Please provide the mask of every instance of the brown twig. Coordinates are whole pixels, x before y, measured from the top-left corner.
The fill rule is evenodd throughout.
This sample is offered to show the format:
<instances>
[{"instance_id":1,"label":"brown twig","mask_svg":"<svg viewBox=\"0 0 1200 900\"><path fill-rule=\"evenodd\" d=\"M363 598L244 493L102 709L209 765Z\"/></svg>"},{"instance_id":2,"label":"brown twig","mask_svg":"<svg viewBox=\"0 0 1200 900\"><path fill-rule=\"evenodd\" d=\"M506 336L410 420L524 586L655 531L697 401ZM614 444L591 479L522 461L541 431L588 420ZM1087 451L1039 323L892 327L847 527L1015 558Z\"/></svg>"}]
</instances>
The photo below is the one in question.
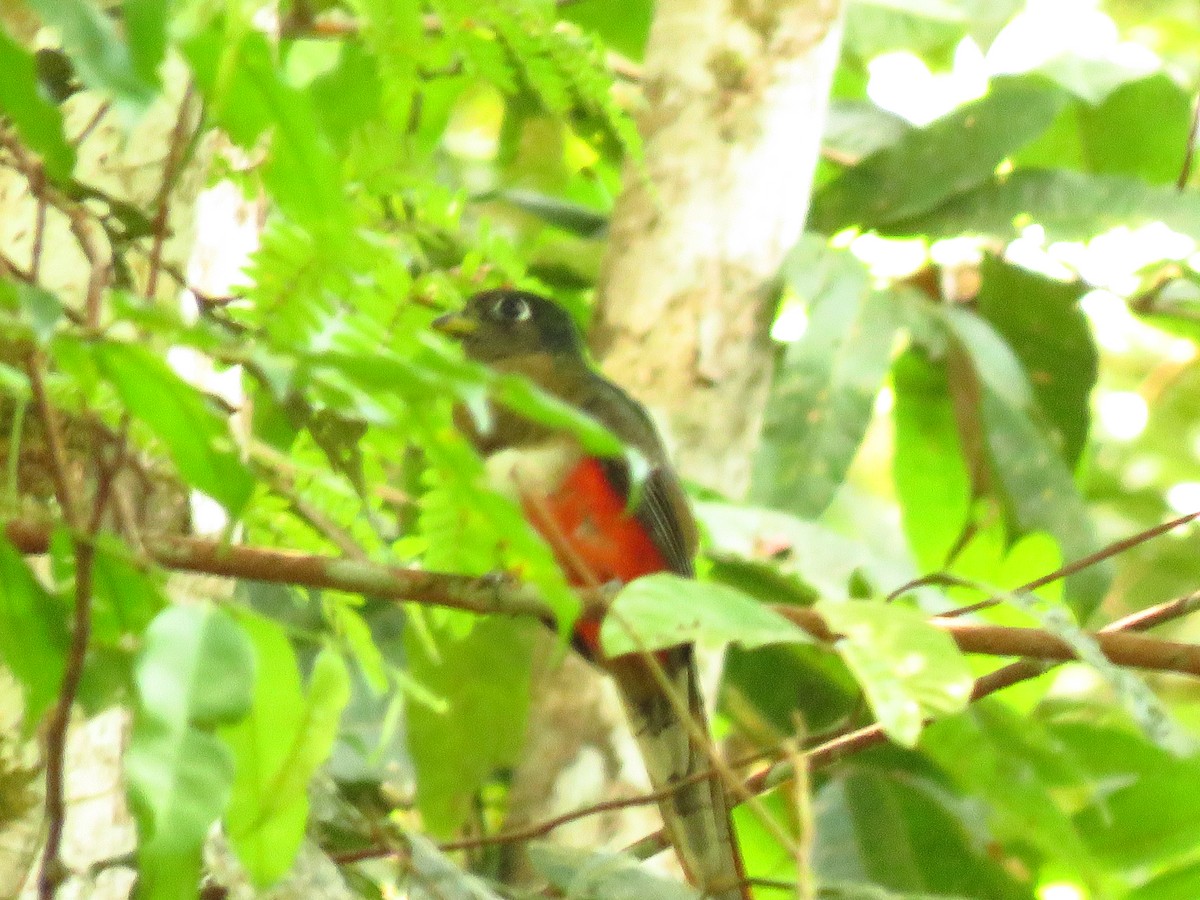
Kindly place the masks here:
<instances>
[{"instance_id":1,"label":"brown twig","mask_svg":"<svg viewBox=\"0 0 1200 900\"><path fill-rule=\"evenodd\" d=\"M1195 511L1164 522L1108 545L1089 555L1065 565L1054 571L1013 589L1009 594L1017 594L1031 592L1049 584L1068 577L1183 525L1200 518L1200 511ZM1005 597L992 597L987 599L940 614L942 618L961 616L992 607L1004 602Z\"/></svg>"},{"instance_id":2,"label":"brown twig","mask_svg":"<svg viewBox=\"0 0 1200 900\"><path fill-rule=\"evenodd\" d=\"M92 117L71 141L72 145L77 148L81 146L105 117L112 107L112 101L104 101L97 108Z\"/></svg>"},{"instance_id":3,"label":"brown twig","mask_svg":"<svg viewBox=\"0 0 1200 900\"><path fill-rule=\"evenodd\" d=\"M163 250L167 236L170 205L170 196L178 178L190 118L189 111L194 95L194 86L189 83L180 102L177 119L170 135L160 186L155 202L155 215L152 225L153 234L145 294L150 300L155 296L162 263Z\"/></svg>"},{"instance_id":4,"label":"brown twig","mask_svg":"<svg viewBox=\"0 0 1200 900\"><path fill-rule=\"evenodd\" d=\"M1198 135L1200 131L1200 96L1193 100L1193 115L1191 125L1185 145L1185 151L1179 174L1176 181L1176 189L1181 192L1186 188L1191 176Z\"/></svg>"},{"instance_id":5,"label":"brown twig","mask_svg":"<svg viewBox=\"0 0 1200 900\"><path fill-rule=\"evenodd\" d=\"M714 767L695 772L660 790L599 802L546 819L531 825L498 833L439 843L439 849L445 852L476 849L484 847L521 843L544 837L559 827L591 816L624 809L655 804L672 796L683 788L719 775L718 770ZM391 845L387 846L375 846L332 854L330 859L339 864L346 864L407 853L407 848ZM767 754L757 752L742 759L722 763L726 768L736 769L761 761Z\"/></svg>"},{"instance_id":6,"label":"brown twig","mask_svg":"<svg viewBox=\"0 0 1200 900\"><path fill-rule=\"evenodd\" d=\"M82 676L91 629L91 585L93 550L91 544L77 541L75 547L75 603L72 634L57 700L49 715L45 731L45 808L47 835L38 877L38 893L40 900L52 900L63 877L63 865L59 856L66 814L64 793L66 744L71 712ZM46 391L44 380L44 361L39 350L30 357L28 368L33 403L42 422L56 496L64 517L74 531L80 524L80 509L68 465L60 423Z\"/></svg>"},{"instance_id":7,"label":"brown twig","mask_svg":"<svg viewBox=\"0 0 1200 900\"><path fill-rule=\"evenodd\" d=\"M147 560L169 569L242 579L367 594L384 599L453 608L480 615L531 616L552 624L554 614L531 586L492 576L480 578L381 565L369 561L242 545L225 545L216 541L194 538L142 536ZM964 652L1005 656L1033 656L1056 662L1076 658L1059 637L1042 629L1010 627L935 617L930 623L949 633ZM1115 635L1109 627L1092 635L1116 665L1200 675L1200 649L1192 645L1125 634ZM8 539L25 554L46 553L51 530L45 525L15 520L6 525ZM837 636L814 609L779 604L774 609L823 642L834 641ZM1200 597L1190 597L1140 613L1155 624L1200 608ZM581 596L588 611L602 614L607 601L604 591L584 591ZM1142 630L1125 627L1121 631Z\"/></svg>"}]
</instances>

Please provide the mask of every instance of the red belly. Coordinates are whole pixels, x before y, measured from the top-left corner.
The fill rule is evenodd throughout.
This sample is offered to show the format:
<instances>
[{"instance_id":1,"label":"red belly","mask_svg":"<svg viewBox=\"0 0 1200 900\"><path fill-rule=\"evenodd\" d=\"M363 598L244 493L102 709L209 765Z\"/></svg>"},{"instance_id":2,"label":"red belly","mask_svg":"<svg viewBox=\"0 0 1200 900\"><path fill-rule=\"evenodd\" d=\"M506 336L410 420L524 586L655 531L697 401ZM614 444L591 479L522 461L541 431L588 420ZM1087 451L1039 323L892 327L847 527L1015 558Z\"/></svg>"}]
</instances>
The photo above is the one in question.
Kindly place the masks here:
<instances>
[{"instance_id":1,"label":"red belly","mask_svg":"<svg viewBox=\"0 0 1200 900\"><path fill-rule=\"evenodd\" d=\"M553 550L570 583L580 587L598 587L614 581L626 583L642 575L668 570L669 566L648 532L627 507L627 500L614 489L598 460L588 458L579 463L563 480L558 489L548 496L525 499L526 515ZM599 620L590 617L581 620L576 627L578 635L592 652L598 651Z\"/></svg>"}]
</instances>

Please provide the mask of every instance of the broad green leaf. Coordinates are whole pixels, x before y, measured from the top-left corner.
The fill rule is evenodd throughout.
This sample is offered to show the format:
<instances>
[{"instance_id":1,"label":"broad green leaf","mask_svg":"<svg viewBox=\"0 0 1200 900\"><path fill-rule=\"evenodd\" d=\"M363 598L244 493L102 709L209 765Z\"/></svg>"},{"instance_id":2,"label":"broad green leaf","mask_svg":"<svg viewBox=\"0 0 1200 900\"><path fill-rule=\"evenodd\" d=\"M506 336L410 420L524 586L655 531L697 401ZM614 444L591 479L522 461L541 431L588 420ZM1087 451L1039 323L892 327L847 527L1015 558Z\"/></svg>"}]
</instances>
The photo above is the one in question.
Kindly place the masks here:
<instances>
[{"instance_id":1,"label":"broad green leaf","mask_svg":"<svg viewBox=\"0 0 1200 900\"><path fill-rule=\"evenodd\" d=\"M867 101L833 99L830 104L823 141L824 150L857 160L895 144L913 128L906 120Z\"/></svg>"},{"instance_id":2,"label":"broad green leaf","mask_svg":"<svg viewBox=\"0 0 1200 900\"><path fill-rule=\"evenodd\" d=\"M1200 234L1200 196L1122 176L1088 174L1070 171L1025 169L997 177L915 218L890 223L882 230L895 235L923 234L935 239L972 235L992 236L1005 241L1018 237L1024 228L1033 223L1043 225L1048 241L1084 241L1118 226L1136 227L1158 221L1183 234Z\"/></svg>"},{"instance_id":3,"label":"broad green leaf","mask_svg":"<svg viewBox=\"0 0 1200 900\"><path fill-rule=\"evenodd\" d=\"M56 295L38 286L21 283L16 286L17 294L21 310L28 321L36 340L43 345L47 344L52 336L57 325L63 318L63 304Z\"/></svg>"},{"instance_id":4,"label":"broad green leaf","mask_svg":"<svg viewBox=\"0 0 1200 900\"><path fill-rule=\"evenodd\" d=\"M1034 717L1013 712L1000 703L986 701L973 705L965 714L942 719L930 726L922 735L920 749L946 772L962 792L987 804L987 825L1000 840L1035 844L1047 859L1056 860L1078 872L1092 873L1096 866L1071 819L1071 812L1061 798L1070 790L1087 790L1081 770L1078 778L1066 784L1058 771L1048 771L1044 761L1050 757L1056 770L1069 763L1063 756L1061 743L1048 734Z\"/></svg>"},{"instance_id":5,"label":"broad green leaf","mask_svg":"<svg viewBox=\"0 0 1200 900\"><path fill-rule=\"evenodd\" d=\"M1190 861L1151 878L1126 895L1124 900L1191 900L1200 894L1200 861Z\"/></svg>"},{"instance_id":6,"label":"broad green leaf","mask_svg":"<svg viewBox=\"0 0 1200 900\"><path fill-rule=\"evenodd\" d=\"M1113 92L1099 106L1080 105L1079 124L1086 164L1089 171L1139 177L1153 184L1173 184L1179 176L1183 163L1181 148L1187 147L1192 118L1192 97L1163 71L1146 78L1126 83Z\"/></svg>"},{"instance_id":7,"label":"broad green leaf","mask_svg":"<svg viewBox=\"0 0 1200 900\"><path fill-rule=\"evenodd\" d=\"M141 711L164 722L180 726L187 724L206 729L239 720L250 708L252 675L254 666L251 647L243 630L226 613L207 606L177 606L168 608L158 615L145 632L144 643L138 659L136 677Z\"/></svg>"},{"instance_id":8,"label":"broad green leaf","mask_svg":"<svg viewBox=\"0 0 1200 900\"><path fill-rule=\"evenodd\" d=\"M862 883L896 893L883 895L887 900L925 896L995 900L1026 897L998 860L990 857L987 831L981 833L972 806L957 803L942 787L915 773L851 766L817 790L813 804L816 817L812 864L820 883ZM831 895L855 898L853 893Z\"/></svg>"},{"instance_id":9,"label":"broad green leaf","mask_svg":"<svg viewBox=\"0 0 1200 900\"><path fill-rule=\"evenodd\" d=\"M693 506L704 531L709 535L711 551L751 559L763 557L765 547L785 574L798 577L821 597L837 599L883 593L914 578L917 574L906 551L895 544L875 545L861 539L850 539L824 525L771 509L704 501Z\"/></svg>"},{"instance_id":10,"label":"broad green leaf","mask_svg":"<svg viewBox=\"0 0 1200 900\"><path fill-rule=\"evenodd\" d=\"M134 673L140 701L124 761L127 793L138 827L138 897L166 900L195 895L198 887L202 847L205 837L228 803L234 774L232 755L212 732L215 727L235 721L250 708L253 678L253 651L242 629L225 613L208 606L171 606L158 615L147 629Z\"/></svg>"},{"instance_id":11,"label":"broad green leaf","mask_svg":"<svg viewBox=\"0 0 1200 900\"><path fill-rule=\"evenodd\" d=\"M1140 734L1075 716L1075 720L1051 723L1050 732L1062 741L1061 753L1087 771L1097 788L1074 818L1076 826L1093 854L1106 865L1144 872L1192 852L1200 841L1200 824L1193 812L1200 799L1200 765L1194 757L1179 759L1147 742Z\"/></svg>"},{"instance_id":12,"label":"broad green leaf","mask_svg":"<svg viewBox=\"0 0 1200 900\"><path fill-rule=\"evenodd\" d=\"M871 419L874 401L888 368L892 345L899 324L892 295L872 288L863 265L846 252L836 252L811 239L800 244L783 269L795 292L809 304L809 322L803 337L786 347L767 406L761 444L755 458L751 495L760 504L786 509L804 517L816 517L827 507L844 478Z\"/></svg>"},{"instance_id":13,"label":"broad green leaf","mask_svg":"<svg viewBox=\"0 0 1200 900\"><path fill-rule=\"evenodd\" d=\"M56 181L64 181L70 177L75 163L75 151L64 138L62 116L58 107L43 98L39 91L34 56L14 41L0 27L0 69L4 74L0 81L0 111L12 121L24 142L41 157L49 176Z\"/></svg>"},{"instance_id":14,"label":"broad green leaf","mask_svg":"<svg viewBox=\"0 0 1200 900\"><path fill-rule=\"evenodd\" d=\"M155 96L154 82L144 78L135 65L128 46L121 40L111 20L97 5L85 0L29 0L30 6L37 11L45 23L55 28L62 37L63 45L82 80L88 87L111 94L117 102L135 113L143 112Z\"/></svg>"},{"instance_id":15,"label":"broad green leaf","mask_svg":"<svg viewBox=\"0 0 1200 900\"><path fill-rule=\"evenodd\" d=\"M201 875L201 853L205 837L228 803L234 772L230 751L213 734L148 718L136 722L123 761L130 807L139 826L137 899L142 900L173 900L197 896Z\"/></svg>"},{"instance_id":16,"label":"broad green leaf","mask_svg":"<svg viewBox=\"0 0 1200 900\"><path fill-rule=\"evenodd\" d=\"M295 654L282 628L268 620L246 615L241 621L254 646L257 674L254 701L248 716L235 725L222 730L221 735L235 756L236 772L225 824L230 841L254 884L264 887L278 880L292 866L303 839L308 820L308 782L332 749L342 711L349 698L349 674L339 654L328 649L320 651L314 663L307 692L302 691Z\"/></svg>"},{"instance_id":17,"label":"broad green leaf","mask_svg":"<svg viewBox=\"0 0 1200 900\"><path fill-rule=\"evenodd\" d=\"M1090 417L1090 394L1098 376L1098 356L1088 321L1077 304L1087 287L1081 282L1060 282L1007 263L994 256L986 256L980 268L982 283L977 299L978 314L989 321L1019 359L1065 463L1074 470L1087 441Z\"/></svg>"},{"instance_id":18,"label":"broad green leaf","mask_svg":"<svg viewBox=\"0 0 1200 900\"><path fill-rule=\"evenodd\" d=\"M913 348L899 357L893 367L892 382L895 394L893 411L894 445L892 472L905 533L921 571L935 571L943 566L950 551L962 535L970 513L972 488L970 474L964 460L945 368L931 362L925 354Z\"/></svg>"},{"instance_id":19,"label":"broad green leaf","mask_svg":"<svg viewBox=\"0 0 1200 900\"><path fill-rule=\"evenodd\" d=\"M1029 77L996 79L987 96L954 111L922 129L910 131L895 144L873 154L815 193L809 225L817 230L830 234L852 225L868 230L930 212L948 199L989 181L998 163L1036 137L1051 124L1063 100L1062 92L1038 80Z\"/></svg>"},{"instance_id":20,"label":"broad green leaf","mask_svg":"<svg viewBox=\"0 0 1200 900\"><path fill-rule=\"evenodd\" d=\"M435 634L438 659L433 659L413 628L404 631L411 675L449 704L443 713L416 703L409 708L408 741L417 774L417 800L425 825L434 836L452 833L466 818L477 790L499 771L513 765L523 743L528 702L534 624L491 617L477 622L464 638L453 638Z\"/></svg>"},{"instance_id":21,"label":"broad green leaf","mask_svg":"<svg viewBox=\"0 0 1200 900\"><path fill-rule=\"evenodd\" d=\"M855 674L878 721L893 740L905 746L914 747L926 719L948 715L965 709L975 682L969 664L950 636L930 624L921 613L907 606L874 602L842 602L818 601L817 607L831 628L841 636L835 645L836 650Z\"/></svg>"},{"instance_id":22,"label":"broad green leaf","mask_svg":"<svg viewBox=\"0 0 1200 900\"><path fill-rule=\"evenodd\" d=\"M648 0L581 0L557 7L559 16L599 35L610 48L635 60L642 59L650 27L653 4Z\"/></svg>"},{"instance_id":23,"label":"broad green leaf","mask_svg":"<svg viewBox=\"0 0 1200 900\"><path fill-rule=\"evenodd\" d=\"M349 213L337 160L324 140L308 96L287 84L274 62L274 55L265 36L254 30L236 35L214 27L187 40L182 47L215 121L240 145L251 150L268 129L272 134L269 154L263 170L263 180L281 209L289 216L320 232L325 242L340 243L349 227Z\"/></svg>"},{"instance_id":24,"label":"broad green leaf","mask_svg":"<svg viewBox=\"0 0 1200 900\"><path fill-rule=\"evenodd\" d=\"M151 621L167 605L161 588L151 575L141 569L131 561L130 551L109 535L102 534L97 541L93 565L93 640L117 647L129 636L140 636Z\"/></svg>"},{"instance_id":25,"label":"broad green leaf","mask_svg":"<svg viewBox=\"0 0 1200 900\"><path fill-rule=\"evenodd\" d=\"M28 566L23 556L4 538L0 536L0 661L11 670L23 687L25 707L24 723L26 728L32 730L57 696L62 681L69 638L65 609L42 586Z\"/></svg>"},{"instance_id":26,"label":"broad green leaf","mask_svg":"<svg viewBox=\"0 0 1200 900\"><path fill-rule=\"evenodd\" d=\"M158 69L165 57L167 40L167 21L171 0L123 0L122 13L128 38L133 67L140 78L146 83L155 85L159 84Z\"/></svg>"},{"instance_id":27,"label":"broad green leaf","mask_svg":"<svg viewBox=\"0 0 1200 900\"><path fill-rule=\"evenodd\" d=\"M429 839L417 833L409 833L404 837L411 855L406 863L411 867L412 879L407 888L409 897L413 900L501 900L500 895L494 892L482 879L463 870L450 859Z\"/></svg>"},{"instance_id":28,"label":"broad green leaf","mask_svg":"<svg viewBox=\"0 0 1200 900\"><path fill-rule=\"evenodd\" d=\"M129 344L103 343L92 347L93 358L101 373L113 386L130 413L145 424L165 444L181 474L190 484L217 500L236 518L249 498L253 485L252 476L240 459L227 425L197 390L172 371L160 357L144 347Z\"/></svg>"},{"instance_id":29,"label":"broad green leaf","mask_svg":"<svg viewBox=\"0 0 1200 900\"><path fill-rule=\"evenodd\" d=\"M1067 562L1084 557L1100 547L1089 512L1072 475L1032 402L1032 393L1022 368L1009 348L981 318L962 310L952 310L945 319L970 357L981 384L978 409L992 477L992 488L997 491L1004 505L1013 538L1036 531L1048 532L1058 541ZM1099 564L1069 577L1066 582L1069 601L1084 620L1100 601L1108 583L1110 567Z\"/></svg>"},{"instance_id":30,"label":"broad green leaf","mask_svg":"<svg viewBox=\"0 0 1200 900\"><path fill-rule=\"evenodd\" d=\"M601 643L607 655L616 656L636 652L640 649L662 649L695 642L711 644L728 642L751 648L777 643L809 643L812 639L803 630L766 605L739 591L721 584L686 579L668 572L638 578L624 587L617 595L601 628Z\"/></svg>"},{"instance_id":31,"label":"broad green leaf","mask_svg":"<svg viewBox=\"0 0 1200 900\"><path fill-rule=\"evenodd\" d=\"M382 87L376 59L357 42L340 42L340 58L336 67L314 79L308 90L312 99L313 107L326 135L336 148L344 150L348 147L352 136L378 116L382 99Z\"/></svg>"},{"instance_id":32,"label":"broad green leaf","mask_svg":"<svg viewBox=\"0 0 1200 900\"><path fill-rule=\"evenodd\" d=\"M637 859L624 855L537 843L529 847L530 859L535 869L556 888L575 900L641 900L652 897L656 900L700 900L701 896L695 889L681 882L667 879L644 868Z\"/></svg>"}]
</instances>

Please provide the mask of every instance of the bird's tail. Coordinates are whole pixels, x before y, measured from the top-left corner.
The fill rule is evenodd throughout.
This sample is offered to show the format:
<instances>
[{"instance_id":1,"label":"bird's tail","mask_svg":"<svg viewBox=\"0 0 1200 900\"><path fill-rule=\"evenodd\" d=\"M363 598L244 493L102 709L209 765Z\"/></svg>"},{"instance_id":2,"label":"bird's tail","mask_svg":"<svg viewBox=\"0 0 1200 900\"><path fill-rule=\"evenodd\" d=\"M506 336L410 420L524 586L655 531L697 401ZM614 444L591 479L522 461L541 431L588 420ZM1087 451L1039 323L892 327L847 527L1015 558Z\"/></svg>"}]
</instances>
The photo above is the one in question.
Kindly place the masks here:
<instances>
[{"instance_id":1,"label":"bird's tail","mask_svg":"<svg viewBox=\"0 0 1200 900\"><path fill-rule=\"evenodd\" d=\"M633 654L609 660L607 664L618 684L625 709L656 792L680 785L658 804L669 836L689 879L711 900L750 900L742 859L732 829L729 802L720 775L714 771L709 753L698 742L698 737L709 733L692 647L686 646L655 654L678 702L673 702L665 694L647 659ZM686 705L695 727L681 720L679 704ZM698 772L712 771L711 777L697 778Z\"/></svg>"}]
</instances>

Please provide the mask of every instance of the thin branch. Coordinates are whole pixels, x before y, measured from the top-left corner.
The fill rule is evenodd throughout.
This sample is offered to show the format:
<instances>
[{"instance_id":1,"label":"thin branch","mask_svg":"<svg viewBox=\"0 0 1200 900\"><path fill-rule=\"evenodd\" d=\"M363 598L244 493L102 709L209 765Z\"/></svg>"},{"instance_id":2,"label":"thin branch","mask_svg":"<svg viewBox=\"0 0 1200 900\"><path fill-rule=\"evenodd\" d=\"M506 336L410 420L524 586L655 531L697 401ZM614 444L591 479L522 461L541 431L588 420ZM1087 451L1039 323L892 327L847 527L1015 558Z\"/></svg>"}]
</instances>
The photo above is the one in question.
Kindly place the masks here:
<instances>
[{"instance_id":1,"label":"thin branch","mask_svg":"<svg viewBox=\"0 0 1200 900\"><path fill-rule=\"evenodd\" d=\"M72 145L77 148L81 146L105 117L112 107L112 101L104 101L97 108L92 117L71 141Z\"/></svg>"},{"instance_id":2,"label":"thin branch","mask_svg":"<svg viewBox=\"0 0 1200 900\"><path fill-rule=\"evenodd\" d=\"M49 454L50 470L55 494L64 518L72 528L78 529L81 525L64 444L62 427L56 410L50 402L45 385L45 361L41 351L36 351L31 355L27 368L34 407L42 423L45 443Z\"/></svg>"},{"instance_id":3,"label":"thin branch","mask_svg":"<svg viewBox=\"0 0 1200 900\"><path fill-rule=\"evenodd\" d=\"M1175 518L1114 542L1089 555L1065 565L1054 571L1013 589L1008 593L1015 594L1030 592L1056 581L1066 578L1181 526L1200 518L1199 510ZM1004 603L1004 597L992 597L987 599L940 614L944 618L964 615Z\"/></svg>"},{"instance_id":4,"label":"thin branch","mask_svg":"<svg viewBox=\"0 0 1200 900\"><path fill-rule=\"evenodd\" d=\"M1176 181L1176 189L1181 192L1185 190L1190 179L1195 155L1198 135L1200 131L1200 96L1193 100L1193 115L1191 125L1185 145L1185 151L1179 174Z\"/></svg>"},{"instance_id":5,"label":"thin branch","mask_svg":"<svg viewBox=\"0 0 1200 900\"><path fill-rule=\"evenodd\" d=\"M145 296L151 300L155 296L162 263L163 248L167 237L171 195L179 176L190 118L189 112L194 94L194 86L189 83L180 102L177 119L170 135L159 191L155 201L156 213L152 224L153 234Z\"/></svg>"},{"instance_id":6,"label":"thin branch","mask_svg":"<svg viewBox=\"0 0 1200 900\"><path fill-rule=\"evenodd\" d=\"M56 703L50 714L45 731L45 812L47 824L47 835L38 877L38 900L53 900L66 869L59 855L66 818L65 785L66 745L71 713L82 677L92 625L91 602L94 547L90 542L76 541L74 546L75 568L75 604L71 639L62 682Z\"/></svg>"},{"instance_id":7,"label":"thin branch","mask_svg":"<svg viewBox=\"0 0 1200 900\"><path fill-rule=\"evenodd\" d=\"M66 745L72 707L82 679L87 647L91 633L91 604L93 545L76 539L74 548L75 564L75 598L72 634L57 700L48 718L45 730L45 809L47 835L37 881L39 900L52 900L63 877L64 867L60 857L61 842L66 819L65 792ZM45 362L39 350L30 357L28 368L32 398L43 425L44 439L49 452L51 473L58 501L64 517L74 531L79 528L81 511L68 465L60 421L45 389L44 376Z\"/></svg>"},{"instance_id":8,"label":"thin branch","mask_svg":"<svg viewBox=\"0 0 1200 900\"><path fill-rule=\"evenodd\" d=\"M223 544L217 541L192 538L142 536L146 560L169 569L233 578L368 594L384 599L452 608L480 615L530 616L553 624L553 612L530 585L495 576L474 577L387 566L360 559L340 558L279 549ZM1057 662L1076 658L1059 637L1042 629L1012 627L954 620L943 616L929 620L934 626L949 633L964 652L1004 656L1029 656ZM1113 634L1107 627L1092 635L1106 655L1117 665L1200 676L1200 648L1193 645L1126 634ZM46 553L50 534L48 526L14 520L6 526L8 539L25 554ZM814 609L778 604L775 609L822 642L832 642L838 637ZM1174 601L1170 610L1157 608L1138 614L1168 620L1200 608L1200 598L1189 597ZM587 612L602 614L608 601L605 591L597 590L581 592Z\"/></svg>"},{"instance_id":9,"label":"thin branch","mask_svg":"<svg viewBox=\"0 0 1200 900\"><path fill-rule=\"evenodd\" d=\"M444 852L478 849L482 847L522 843L544 837L563 825L598 814L658 803L669 798L683 788L719 775L717 768L712 767L695 772L660 790L599 802L567 812L531 825L502 832L440 843L438 848ZM345 864L406 854L407 848L392 845L369 847L357 850L331 854L330 858L336 863ZM724 767L734 769L759 762L768 754L757 752L742 759L721 763Z\"/></svg>"},{"instance_id":10,"label":"thin branch","mask_svg":"<svg viewBox=\"0 0 1200 900\"><path fill-rule=\"evenodd\" d=\"M1043 629L995 625L987 623L966 622L937 615L929 620L930 624L949 634L963 652L1002 656L1029 656L1051 661L1065 661L1078 658L1070 645L1054 634ZM1148 638L1143 635L1101 632L1091 635L1106 655L1114 664L1150 670L1171 671L1200 676L1200 646ZM840 637L830 629L820 614L810 608L779 605L775 610L819 640L829 644Z\"/></svg>"}]
</instances>

